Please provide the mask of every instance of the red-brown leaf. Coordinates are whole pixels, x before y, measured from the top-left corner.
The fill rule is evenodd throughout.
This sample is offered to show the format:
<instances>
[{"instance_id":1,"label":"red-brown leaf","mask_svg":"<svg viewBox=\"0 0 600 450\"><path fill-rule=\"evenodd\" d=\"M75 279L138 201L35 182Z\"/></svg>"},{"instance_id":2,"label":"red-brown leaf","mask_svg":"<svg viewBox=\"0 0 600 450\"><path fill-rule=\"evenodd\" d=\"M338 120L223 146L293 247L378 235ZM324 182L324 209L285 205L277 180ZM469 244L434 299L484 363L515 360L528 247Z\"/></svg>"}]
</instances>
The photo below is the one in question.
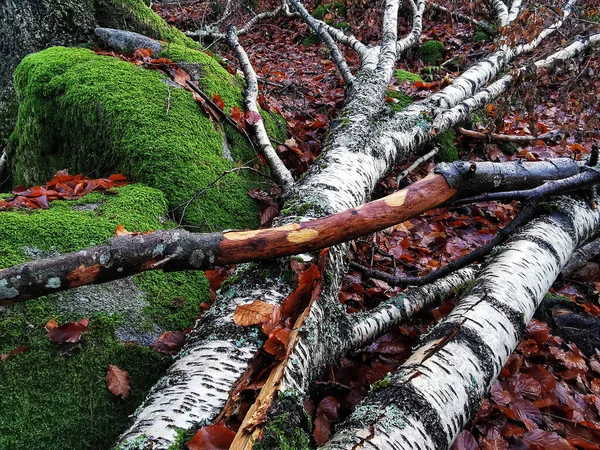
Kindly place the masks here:
<instances>
[{"instance_id":1,"label":"red-brown leaf","mask_svg":"<svg viewBox=\"0 0 600 450\"><path fill-rule=\"evenodd\" d=\"M261 300L256 300L249 304L239 305L234 312L233 319L236 325L243 326L257 325L268 322L275 306Z\"/></svg>"},{"instance_id":2,"label":"red-brown leaf","mask_svg":"<svg viewBox=\"0 0 600 450\"><path fill-rule=\"evenodd\" d=\"M222 110L224 110L225 106L224 102L220 96L218 94L214 93L213 92L212 99L213 103L217 106Z\"/></svg>"},{"instance_id":3,"label":"red-brown leaf","mask_svg":"<svg viewBox=\"0 0 600 450\"><path fill-rule=\"evenodd\" d=\"M533 450L545 450L549 449L556 450L575 450L564 438L553 432L549 432L537 429L525 433L522 438L525 442L529 444L529 448Z\"/></svg>"},{"instance_id":4,"label":"red-brown leaf","mask_svg":"<svg viewBox=\"0 0 600 450\"><path fill-rule=\"evenodd\" d=\"M47 336L55 343L75 343L80 341L82 334L88 330L89 319L85 318L77 322L69 322L55 327L56 322L54 318L45 325L48 330Z\"/></svg>"},{"instance_id":5,"label":"red-brown leaf","mask_svg":"<svg viewBox=\"0 0 600 450\"><path fill-rule=\"evenodd\" d=\"M260 114L255 111L246 111L245 115L245 119L248 124L253 125L258 124L256 123L260 122L261 118Z\"/></svg>"},{"instance_id":6,"label":"red-brown leaf","mask_svg":"<svg viewBox=\"0 0 600 450\"><path fill-rule=\"evenodd\" d=\"M472 434L467 430L463 430L457 437L452 446L450 450L479 450L479 446L476 441Z\"/></svg>"},{"instance_id":7,"label":"red-brown leaf","mask_svg":"<svg viewBox=\"0 0 600 450\"><path fill-rule=\"evenodd\" d=\"M186 338L186 334L181 331L168 331L162 333L157 340L153 346L160 352L165 353L172 355L176 355L178 353L185 343Z\"/></svg>"},{"instance_id":8,"label":"red-brown leaf","mask_svg":"<svg viewBox=\"0 0 600 450\"><path fill-rule=\"evenodd\" d=\"M114 365L109 365L109 367L106 378L108 390L115 396L119 396L124 399L128 398L130 394L130 380L128 372L119 368L118 366Z\"/></svg>"},{"instance_id":9,"label":"red-brown leaf","mask_svg":"<svg viewBox=\"0 0 600 450\"><path fill-rule=\"evenodd\" d=\"M235 432L224 426L220 425L209 425L198 430L191 440L186 443L189 450L228 450L235 436Z\"/></svg>"},{"instance_id":10,"label":"red-brown leaf","mask_svg":"<svg viewBox=\"0 0 600 450\"><path fill-rule=\"evenodd\" d=\"M322 445L328 440L331 433L331 425L329 420L324 413L317 416L314 421L314 430L313 434L318 445Z\"/></svg>"}]
</instances>

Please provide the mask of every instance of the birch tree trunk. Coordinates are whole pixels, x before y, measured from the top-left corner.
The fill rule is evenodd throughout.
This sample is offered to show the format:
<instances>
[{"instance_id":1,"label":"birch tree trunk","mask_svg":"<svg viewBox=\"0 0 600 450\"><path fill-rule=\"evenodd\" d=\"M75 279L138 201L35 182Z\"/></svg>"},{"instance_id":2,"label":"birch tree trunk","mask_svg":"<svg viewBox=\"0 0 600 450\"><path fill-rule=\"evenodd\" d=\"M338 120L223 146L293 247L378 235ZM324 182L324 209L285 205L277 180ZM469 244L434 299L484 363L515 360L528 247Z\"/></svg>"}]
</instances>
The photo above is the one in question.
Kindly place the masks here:
<instances>
[{"instance_id":1,"label":"birch tree trunk","mask_svg":"<svg viewBox=\"0 0 600 450\"><path fill-rule=\"evenodd\" d=\"M464 426L472 417L511 354L525 335L526 326L548 290L576 248L600 230L600 213L581 200L563 198L557 202L557 210L553 213L536 219L510 240L499 255L487 264L476 279L476 284L457 305L450 315L425 336L413 355L403 364L392 378L389 386L371 395L357 407L350 419L340 427L334 437L322 448L327 450L348 449L439 449L448 448Z\"/></svg>"},{"instance_id":2,"label":"birch tree trunk","mask_svg":"<svg viewBox=\"0 0 600 450\"><path fill-rule=\"evenodd\" d=\"M533 49L542 41L538 39L528 45L511 48L506 45L466 71L445 89L420 102L415 103L399 113L392 113L385 103L385 96L398 54L418 41L424 2L416 3L413 33L397 41L395 19L399 2L389 0L384 9L384 38L380 46L368 48L350 39L349 44L358 51L362 62L357 73L348 77L347 97L339 119L332 127L324 150L303 179L294 185L277 225L314 219L359 206L367 201L376 183L396 162L404 160L440 132L457 124L473 110L496 98L508 89L512 80L505 79L492 90L483 89L517 56ZM219 294L212 309L199 320L177 361L152 391L134 419L133 425L120 439L120 445L143 439L147 448L166 448L175 440L178 429L192 430L212 422L219 414L264 340L255 328L235 327L232 317L236 307L260 299L277 305L291 292L288 257L279 260L260 264L245 264L237 268L234 279L240 281L231 284ZM340 245L331 249L327 257L321 295L301 323L302 337L288 351L278 390L289 389L302 398L315 375L338 354L328 349L345 348L335 326L345 314L337 299L340 283L346 268L347 245ZM596 41L578 40L576 54ZM311 233L300 233L294 238L309 241ZM546 37L563 22L561 18L550 30L543 33ZM575 2L571 1L564 10L566 16ZM575 53L569 52L561 58L571 57ZM271 399L275 405L277 395Z\"/></svg>"}]
</instances>

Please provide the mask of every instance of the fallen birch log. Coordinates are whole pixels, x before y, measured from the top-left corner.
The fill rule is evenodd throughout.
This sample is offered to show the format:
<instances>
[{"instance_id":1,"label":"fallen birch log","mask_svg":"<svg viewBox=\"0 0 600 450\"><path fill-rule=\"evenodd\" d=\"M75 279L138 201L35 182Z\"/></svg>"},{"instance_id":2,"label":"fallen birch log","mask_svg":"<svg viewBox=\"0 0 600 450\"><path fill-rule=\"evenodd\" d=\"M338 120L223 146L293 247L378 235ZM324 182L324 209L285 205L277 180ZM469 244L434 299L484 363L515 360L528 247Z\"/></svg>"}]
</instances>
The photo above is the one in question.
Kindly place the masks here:
<instances>
[{"instance_id":1,"label":"fallen birch log","mask_svg":"<svg viewBox=\"0 0 600 450\"><path fill-rule=\"evenodd\" d=\"M437 450L449 448L455 438L474 414L512 352L523 338L526 327L544 296L576 248L600 230L600 211L592 209L583 201L570 198L563 198L558 201L556 211L533 221L509 241L500 254L487 264L476 279L476 284L457 305L450 315L425 336L414 354L403 364L392 378L389 386L374 393L359 405L349 420L339 428L334 437L322 448L327 450L356 449L426 449Z\"/></svg>"}]
</instances>

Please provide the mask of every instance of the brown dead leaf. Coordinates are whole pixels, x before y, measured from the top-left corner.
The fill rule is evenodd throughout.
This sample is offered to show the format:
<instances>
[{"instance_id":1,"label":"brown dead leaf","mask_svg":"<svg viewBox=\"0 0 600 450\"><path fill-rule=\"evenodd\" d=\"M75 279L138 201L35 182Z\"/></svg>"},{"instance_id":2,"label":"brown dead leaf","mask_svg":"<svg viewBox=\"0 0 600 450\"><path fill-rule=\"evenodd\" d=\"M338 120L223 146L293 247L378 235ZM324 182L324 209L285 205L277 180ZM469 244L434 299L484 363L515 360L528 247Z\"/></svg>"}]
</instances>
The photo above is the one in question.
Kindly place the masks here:
<instances>
[{"instance_id":1,"label":"brown dead leaf","mask_svg":"<svg viewBox=\"0 0 600 450\"><path fill-rule=\"evenodd\" d=\"M119 396L125 400L130 394L130 380L128 372L119 368L118 366L114 365L109 365L108 372L106 378L108 390L115 396Z\"/></svg>"},{"instance_id":2,"label":"brown dead leaf","mask_svg":"<svg viewBox=\"0 0 600 450\"><path fill-rule=\"evenodd\" d=\"M274 307L275 306L261 300L256 300L249 304L241 305L237 307L233 317L235 324L239 326L246 326L262 324L270 320Z\"/></svg>"}]
</instances>

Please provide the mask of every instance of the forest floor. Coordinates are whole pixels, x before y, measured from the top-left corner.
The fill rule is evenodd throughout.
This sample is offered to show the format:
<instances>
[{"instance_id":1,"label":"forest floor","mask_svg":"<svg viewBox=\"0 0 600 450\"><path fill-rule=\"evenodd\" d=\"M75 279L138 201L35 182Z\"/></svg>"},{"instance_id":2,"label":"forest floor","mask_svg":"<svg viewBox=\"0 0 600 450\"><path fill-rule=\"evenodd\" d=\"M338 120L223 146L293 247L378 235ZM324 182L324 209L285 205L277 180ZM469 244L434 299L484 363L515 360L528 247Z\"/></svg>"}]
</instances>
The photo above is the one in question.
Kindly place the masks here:
<instances>
[{"instance_id":1,"label":"forest floor","mask_svg":"<svg viewBox=\"0 0 600 450\"><path fill-rule=\"evenodd\" d=\"M595 349L600 337L600 260L592 261L567 278L558 278L528 330L527 336L509 360L478 413L455 443L453 449L565 449L569 448L600 449L600 353ZM590 152L598 128L599 56L572 62L570 67L560 75L545 73L526 77L501 101L490 105L473 117L472 130L533 137L551 131L557 136L550 142L537 141L534 145L503 144L489 140L475 140L459 135L455 141L461 160L484 161L533 160L564 156L579 159ZM280 19L260 24L240 39L247 51L261 82L261 105L283 114L287 121L289 138L276 146L280 156L297 177L304 172L319 153L329 125L343 104L344 86L326 50L300 21ZM518 203L489 203L431 210L421 216L352 243L352 257L356 262L398 275L423 275L491 241L498 230L508 223L519 207ZM423 312L363 350L346 356L339 364L324 371L305 406L313 415L315 441L325 442L337 422L342 421L368 392L369 386L385 377L406 360L421 335L453 309L453 297L436 309ZM397 68L420 74L425 82L393 81L390 90L402 92L414 98L424 98L444 86L461 71L494 49L494 42L470 24L453 21L448 16L430 11L426 14L422 41L440 40L447 48L442 64L427 67L412 50ZM350 30L365 43L378 41L381 9L371 7L368 0L344 1L326 6L324 19ZM371 308L403 290L351 270L345 277L338 299L351 311ZM189 1L154 4L154 9L169 23L183 30L195 30L219 17L212 9L213 2ZM399 183L395 177L413 162L409 160L380 181L374 197L386 195L425 176L435 165L434 160L422 164ZM251 194L264 200L264 226L272 221L275 189L265 193ZM460 11L477 19L487 19L485 9L464 1ZM534 57L539 58L551 52L564 37L559 34L542 45ZM211 51L235 61L225 44L217 41L210 46ZM209 273L215 290L230 270L225 268ZM240 26L250 15L248 8L236 11L232 20ZM526 36L526 30L511 29L510 39ZM346 52L351 66L358 63L356 53ZM255 10L276 5L267 1ZM410 25L401 19L402 32Z\"/></svg>"}]
</instances>

